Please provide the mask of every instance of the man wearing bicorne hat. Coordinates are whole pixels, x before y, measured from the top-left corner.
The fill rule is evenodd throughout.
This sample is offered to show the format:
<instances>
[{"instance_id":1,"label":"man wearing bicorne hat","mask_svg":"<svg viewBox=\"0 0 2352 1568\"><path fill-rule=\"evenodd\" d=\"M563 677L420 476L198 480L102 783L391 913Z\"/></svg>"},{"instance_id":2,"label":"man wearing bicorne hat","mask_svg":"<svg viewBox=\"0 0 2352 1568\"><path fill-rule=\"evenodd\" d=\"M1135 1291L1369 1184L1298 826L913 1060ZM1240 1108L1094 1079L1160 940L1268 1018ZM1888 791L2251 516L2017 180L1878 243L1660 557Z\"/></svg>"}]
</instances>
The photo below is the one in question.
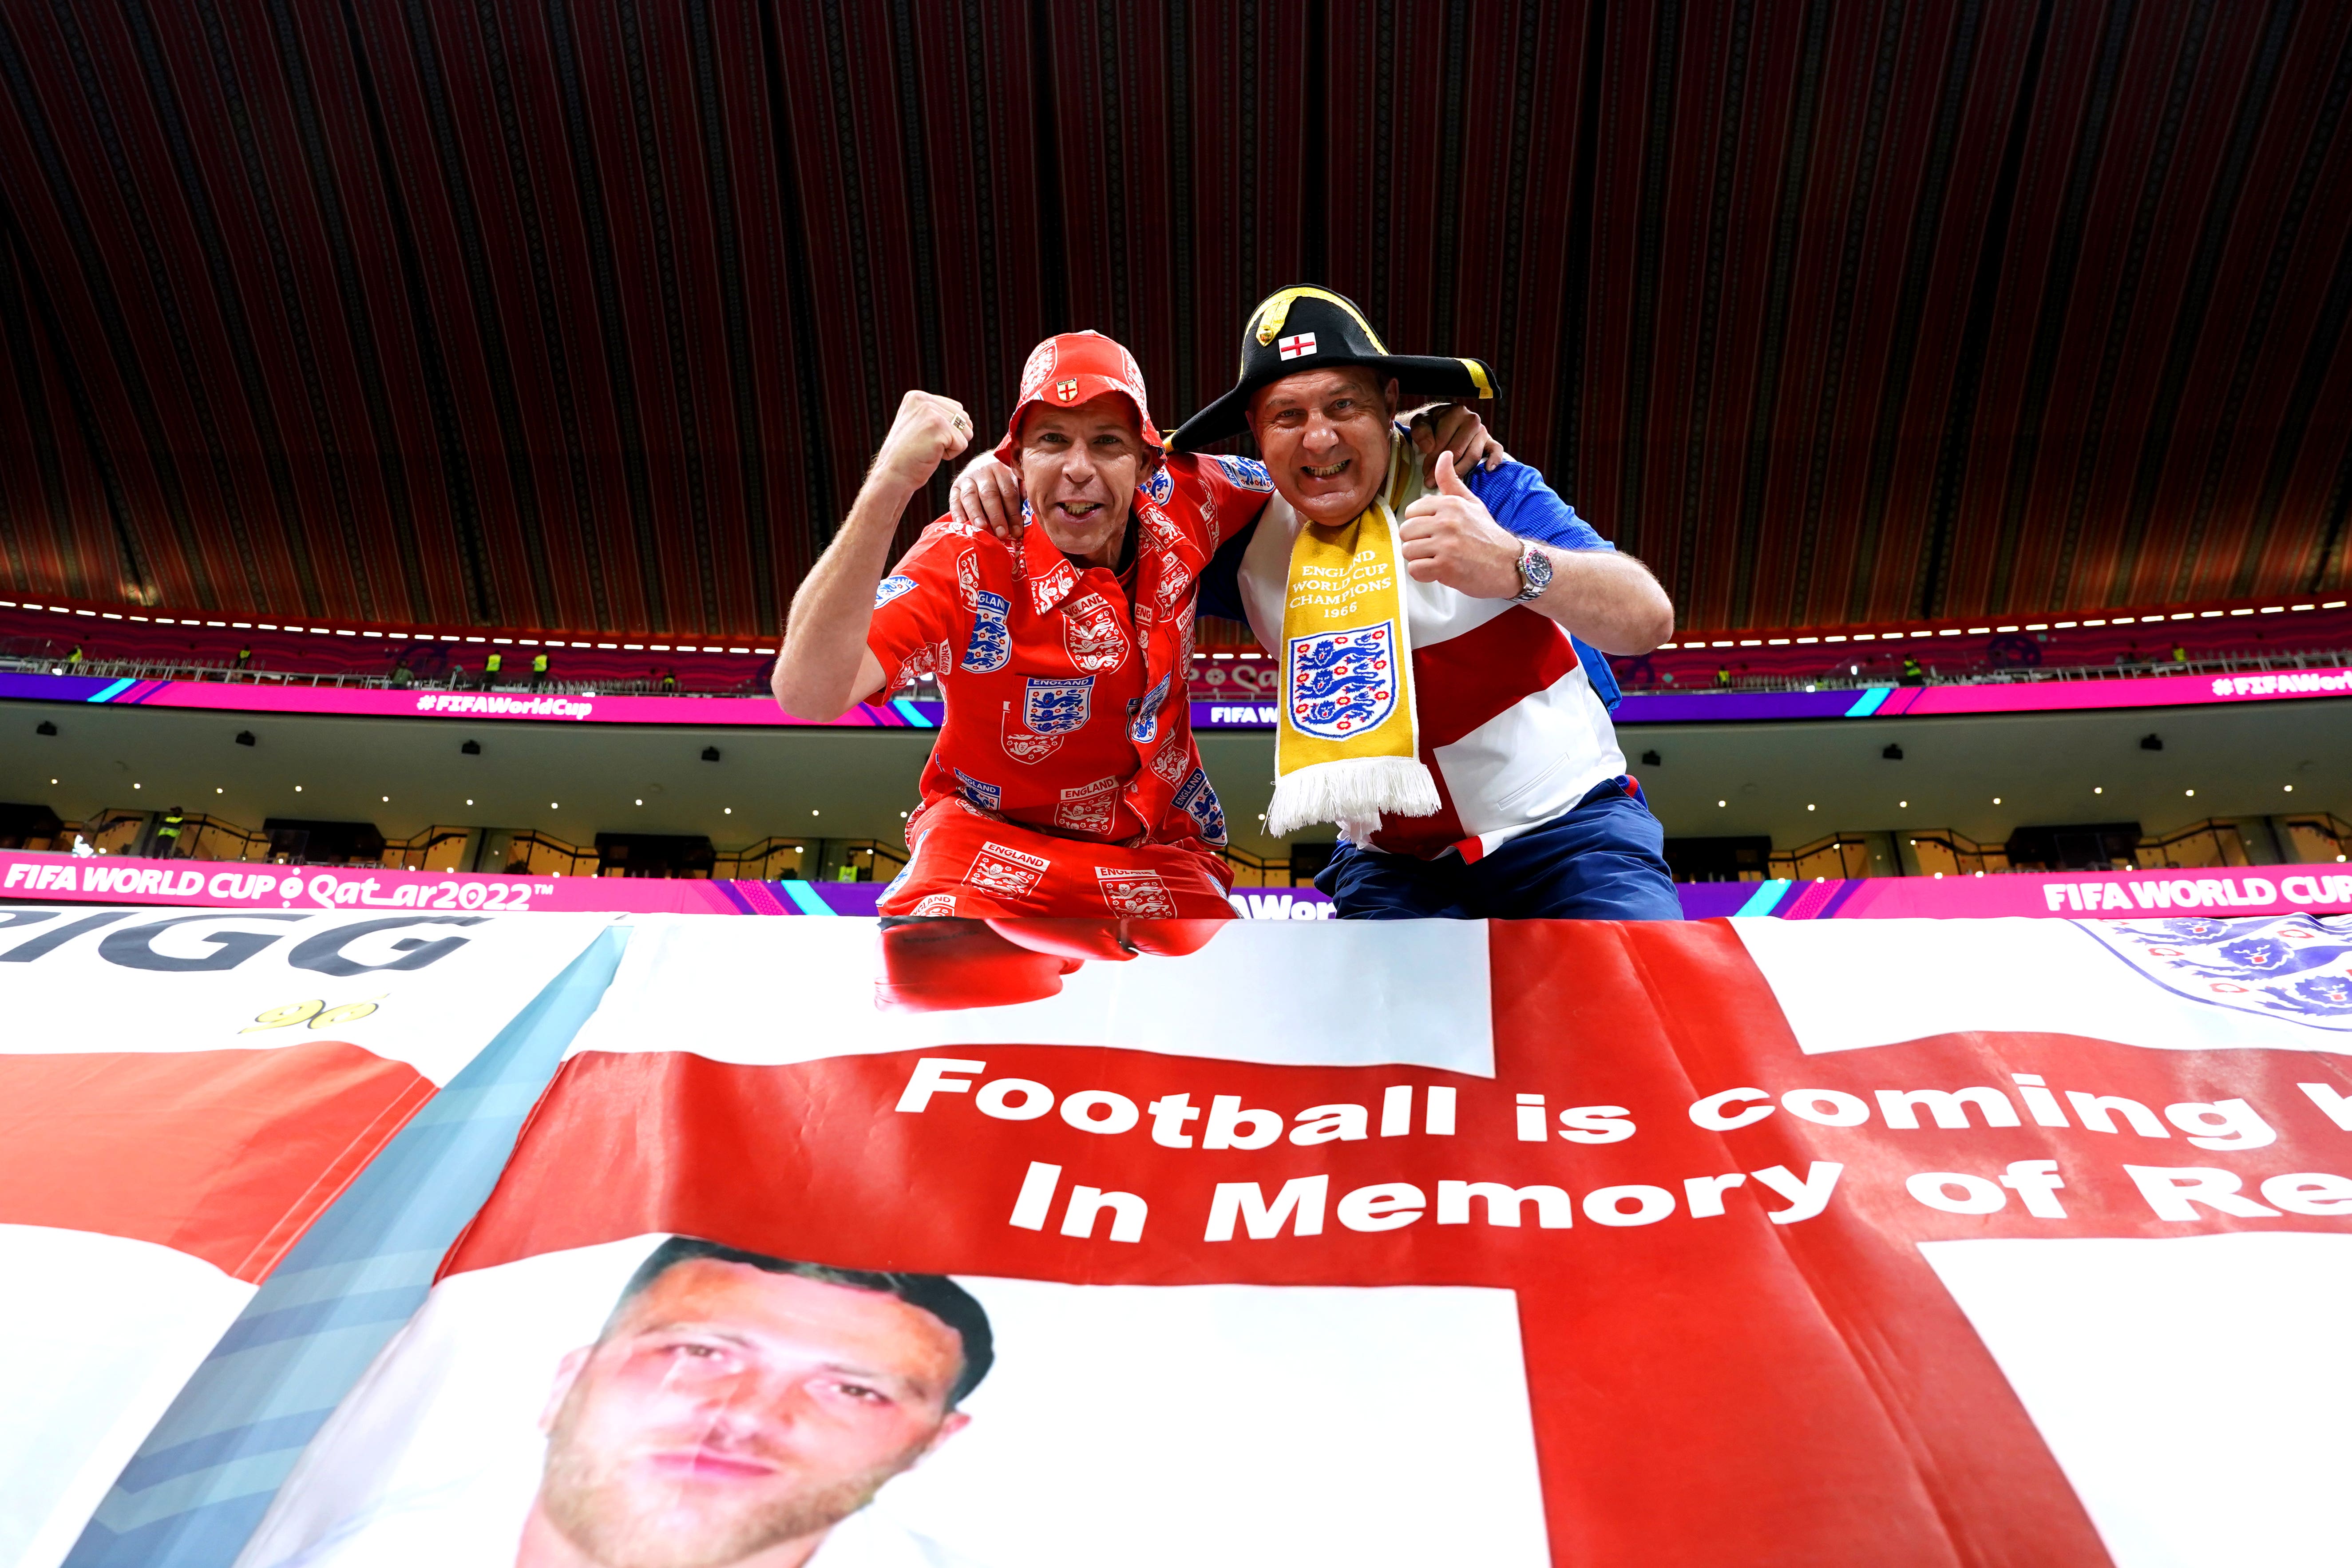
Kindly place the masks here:
<instances>
[{"instance_id":1,"label":"man wearing bicorne hat","mask_svg":"<svg viewBox=\"0 0 2352 1568\"><path fill-rule=\"evenodd\" d=\"M1645 654L1673 634L1672 605L1647 570L1607 543L1527 467L1509 462L1457 474L1451 454L1438 457L1430 483L1396 415L1400 405L1495 395L1493 373L1479 360L1391 354L1353 303L1326 289L1293 286L1268 297L1249 316L1236 386L1176 430L1170 447L1181 453L1249 430L1276 493L1247 539L1231 538L1202 586L1203 611L1244 616L1280 665L1276 789L1265 828L1277 837L1319 821L1339 824L1345 842L1318 880L1344 917L1680 919L1659 826L1626 771L1609 715L1618 693L1603 655Z\"/></svg>"}]
</instances>

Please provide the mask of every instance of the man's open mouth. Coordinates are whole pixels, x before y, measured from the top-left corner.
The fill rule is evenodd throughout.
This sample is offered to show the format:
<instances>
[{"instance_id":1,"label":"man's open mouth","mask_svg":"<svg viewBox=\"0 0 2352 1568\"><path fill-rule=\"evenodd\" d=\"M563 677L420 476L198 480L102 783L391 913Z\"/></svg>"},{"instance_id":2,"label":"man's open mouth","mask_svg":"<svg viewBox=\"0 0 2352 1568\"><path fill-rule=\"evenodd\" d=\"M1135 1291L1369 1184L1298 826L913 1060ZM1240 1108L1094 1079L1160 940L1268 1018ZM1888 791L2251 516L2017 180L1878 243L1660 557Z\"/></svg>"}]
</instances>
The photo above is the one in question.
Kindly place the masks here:
<instances>
[{"instance_id":1,"label":"man's open mouth","mask_svg":"<svg viewBox=\"0 0 2352 1568\"><path fill-rule=\"evenodd\" d=\"M1066 516L1075 521L1084 521L1103 509L1104 502L1064 501L1057 504L1059 510Z\"/></svg>"},{"instance_id":2,"label":"man's open mouth","mask_svg":"<svg viewBox=\"0 0 2352 1568\"><path fill-rule=\"evenodd\" d=\"M671 1475L719 1482L760 1479L773 1473L777 1467L743 1454L704 1447L667 1452L655 1457L656 1468Z\"/></svg>"},{"instance_id":3,"label":"man's open mouth","mask_svg":"<svg viewBox=\"0 0 2352 1568\"><path fill-rule=\"evenodd\" d=\"M1338 478L1352 465L1352 458L1345 458L1325 467L1304 465L1301 471L1310 479L1325 479Z\"/></svg>"}]
</instances>

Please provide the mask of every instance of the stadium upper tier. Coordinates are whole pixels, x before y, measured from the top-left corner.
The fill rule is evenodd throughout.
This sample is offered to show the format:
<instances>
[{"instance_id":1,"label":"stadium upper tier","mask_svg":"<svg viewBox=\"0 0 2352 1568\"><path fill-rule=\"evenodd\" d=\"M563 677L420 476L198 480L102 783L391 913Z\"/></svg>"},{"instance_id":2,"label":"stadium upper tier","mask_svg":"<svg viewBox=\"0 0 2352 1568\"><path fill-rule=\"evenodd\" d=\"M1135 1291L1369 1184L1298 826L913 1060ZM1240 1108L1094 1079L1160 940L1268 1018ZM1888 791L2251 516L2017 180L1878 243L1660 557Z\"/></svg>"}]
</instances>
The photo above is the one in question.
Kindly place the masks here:
<instances>
[{"instance_id":1,"label":"stadium upper tier","mask_svg":"<svg viewBox=\"0 0 2352 1568\"><path fill-rule=\"evenodd\" d=\"M621 694L740 697L763 691L772 649L755 643L695 637L630 638L610 634L251 620L173 616L122 605L0 600L0 662L13 667L190 679L249 672L460 688L483 686L491 656L502 664L488 684L530 683L535 658L547 657L547 687ZM2158 675L2207 666L2338 666L2352 660L2352 610L2342 598L2198 605L2030 621L1803 628L1718 636L1689 631L1650 655L1612 661L1627 691L1787 690L1804 687L2019 679L2080 672ZM1255 700L1272 696L1274 663L1231 623L1204 622L1190 693L1195 701Z\"/></svg>"}]
</instances>

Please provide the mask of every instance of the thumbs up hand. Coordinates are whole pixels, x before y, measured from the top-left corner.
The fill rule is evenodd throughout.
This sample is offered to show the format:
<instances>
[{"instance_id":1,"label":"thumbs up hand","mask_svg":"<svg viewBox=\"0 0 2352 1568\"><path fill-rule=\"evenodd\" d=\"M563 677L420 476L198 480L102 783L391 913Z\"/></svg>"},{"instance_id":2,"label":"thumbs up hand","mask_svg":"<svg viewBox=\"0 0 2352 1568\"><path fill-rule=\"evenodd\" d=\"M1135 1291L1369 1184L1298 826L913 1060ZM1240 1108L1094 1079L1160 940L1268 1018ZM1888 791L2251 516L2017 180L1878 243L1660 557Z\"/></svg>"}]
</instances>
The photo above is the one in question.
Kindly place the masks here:
<instances>
[{"instance_id":1,"label":"thumbs up hand","mask_svg":"<svg viewBox=\"0 0 2352 1568\"><path fill-rule=\"evenodd\" d=\"M1454 456L1449 450L1439 454L1433 467L1432 479L1439 492L1476 502L1475 494L1457 474Z\"/></svg>"},{"instance_id":2,"label":"thumbs up hand","mask_svg":"<svg viewBox=\"0 0 2352 1568\"><path fill-rule=\"evenodd\" d=\"M1438 454L1433 468L1434 489L1409 504L1401 520L1400 537L1406 573L1416 581L1439 583L1475 598L1509 599L1518 593L1521 585L1517 567L1521 542L1501 527L1455 471L1453 455L1448 451Z\"/></svg>"}]
</instances>

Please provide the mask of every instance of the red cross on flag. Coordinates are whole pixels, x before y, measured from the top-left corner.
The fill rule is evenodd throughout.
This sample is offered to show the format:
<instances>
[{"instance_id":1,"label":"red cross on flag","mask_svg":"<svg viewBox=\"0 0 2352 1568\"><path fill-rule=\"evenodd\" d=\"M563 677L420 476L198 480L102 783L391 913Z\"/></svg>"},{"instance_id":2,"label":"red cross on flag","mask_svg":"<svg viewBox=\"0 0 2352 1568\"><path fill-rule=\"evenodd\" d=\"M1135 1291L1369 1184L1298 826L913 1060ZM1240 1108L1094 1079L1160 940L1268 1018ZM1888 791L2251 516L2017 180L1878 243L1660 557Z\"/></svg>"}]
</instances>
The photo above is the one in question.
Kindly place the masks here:
<instances>
[{"instance_id":1,"label":"red cross on flag","mask_svg":"<svg viewBox=\"0 0 2352 1568\"><path fill-rule=\"evenodd\" d=\"M1065 403L1076 402L1079 390L1079 382L1075 379L1067 379L1056 383L1054 389L1057 399Z\"/></svg>"},{"instance_id":2,"label":"red cross on flag","mask_svg":"<svg viewBox=\"0 0 2352 1568\"><path fill-rule=\"evenodd\" d=\"M1281 360L1289 360L1312 354L1317 352L1317 342L1314 334L1309 331L1278 339L1277 347Z\"/></svg>"}]
</instances>

